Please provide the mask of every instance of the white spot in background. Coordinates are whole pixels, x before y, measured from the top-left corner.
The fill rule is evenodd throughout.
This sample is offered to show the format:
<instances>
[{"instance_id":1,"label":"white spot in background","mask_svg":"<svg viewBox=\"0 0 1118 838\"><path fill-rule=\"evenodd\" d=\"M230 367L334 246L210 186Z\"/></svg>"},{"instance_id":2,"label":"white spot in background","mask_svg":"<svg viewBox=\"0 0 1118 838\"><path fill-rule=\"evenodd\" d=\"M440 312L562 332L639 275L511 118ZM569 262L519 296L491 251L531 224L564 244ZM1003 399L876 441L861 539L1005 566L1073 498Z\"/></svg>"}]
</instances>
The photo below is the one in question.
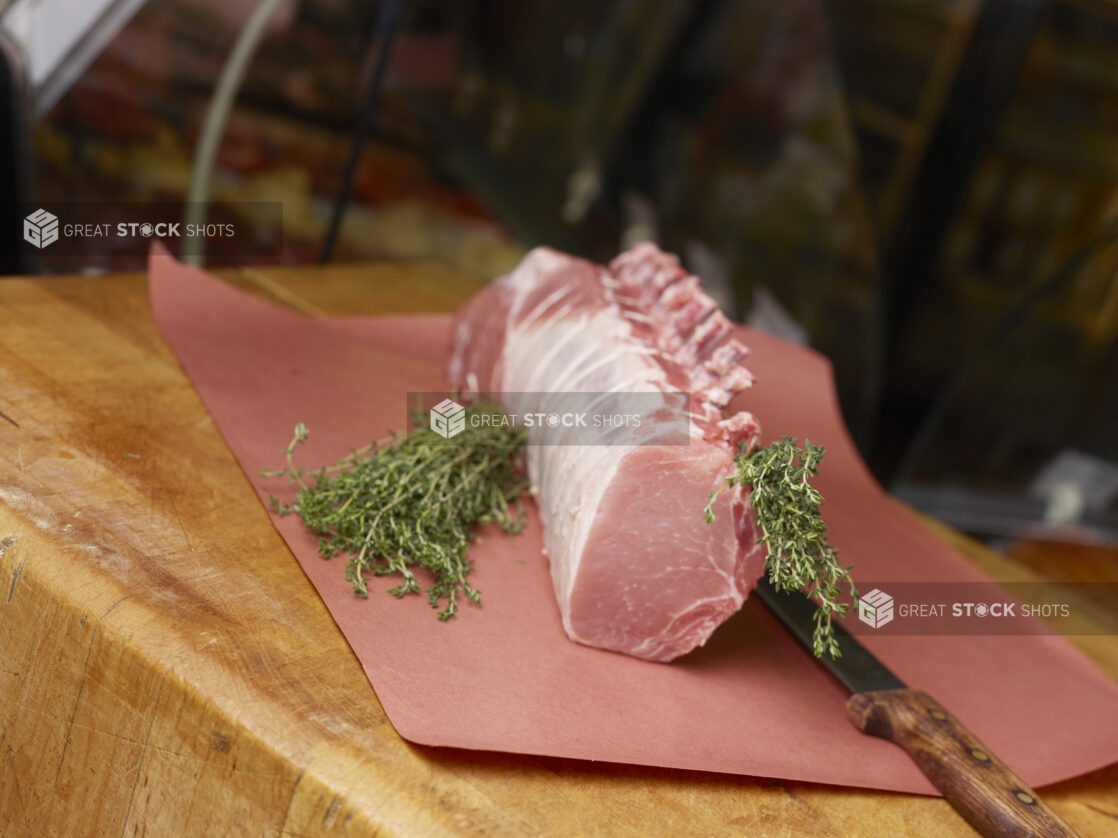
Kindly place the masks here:
<instances>
[{"instance_id":1,"label":"white spot in background","mask_svg":"<svg viewBox=\"0 0 1118 838\"><path fill-rule=\"evenodd\" d=\"M1034 496L1046 499L1049 503L1048 518L1051 523L1071 523L1078 520L1083 511L1103 511L1118 497L1118 464L1077 450L1065 449L1057 453L1039 472L1030 485L1030 491Z\"/></svg>"}]
</instances>

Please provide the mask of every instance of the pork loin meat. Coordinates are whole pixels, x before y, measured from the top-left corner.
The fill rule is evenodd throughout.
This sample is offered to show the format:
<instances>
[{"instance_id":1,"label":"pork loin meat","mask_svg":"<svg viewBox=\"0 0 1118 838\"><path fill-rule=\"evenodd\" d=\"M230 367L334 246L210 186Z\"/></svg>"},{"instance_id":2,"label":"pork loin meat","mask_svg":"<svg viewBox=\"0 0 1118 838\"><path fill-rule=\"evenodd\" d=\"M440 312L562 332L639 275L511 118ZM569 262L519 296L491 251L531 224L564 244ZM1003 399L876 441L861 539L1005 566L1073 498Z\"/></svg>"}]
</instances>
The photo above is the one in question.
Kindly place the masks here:
<instances>
[{"instance_id":1,"label":"pork loin meat","mask_svg":"<svg viewBox=\"0 0 1118 838\"><path fill-rule=\"evenodd\" d=\"M513 272L491 284L465 306L456 323L450 371L451 385L465 393L490 393L514 413L526 407L515 403L518 394L548 392L618 393L689 392L690 428L686 445L527 445L527 468L543 525L546 550L563 625L573 640L651 660L668 661L706 642L714 629L739 609L761 573L764 555L746 489L726 490L715 503L716 521L707 525L702 514L709 495L732 471L739 442L755 445L759 432L754 416L744 412L725 418L724 407L753 380L742 362L748 350L732 336L730 322L674 257L643 243L620 255L606 268L544 248L533 249Z\"/></svg>"}]
</instances>

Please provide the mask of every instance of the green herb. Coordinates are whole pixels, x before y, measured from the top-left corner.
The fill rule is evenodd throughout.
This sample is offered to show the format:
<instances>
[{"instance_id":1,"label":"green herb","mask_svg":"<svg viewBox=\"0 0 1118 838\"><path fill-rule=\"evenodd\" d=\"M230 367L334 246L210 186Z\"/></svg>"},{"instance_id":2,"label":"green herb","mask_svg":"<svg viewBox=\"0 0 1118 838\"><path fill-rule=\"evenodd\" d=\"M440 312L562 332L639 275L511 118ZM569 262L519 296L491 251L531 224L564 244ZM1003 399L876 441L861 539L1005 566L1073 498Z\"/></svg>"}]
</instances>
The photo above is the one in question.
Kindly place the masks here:
<instances>
[{"instance_id":1,"label":"green herb","mask_svg":"<svg viewBox=\"0 0 1118 838\"><path fill-rule=\"evenodd\" d=\"M817 600L813 638L813 653L820 658L825 652L836 658L841 654L834 636L832 617L845 615L850 604L837 602L843 581L848 584L851 597L857 596L849 571L838 563L836 550L826 541L826 527L818 511L824 497L807 481L816 475L825 450L805 440L804 450L798 447L795 439L786 436L768 447L748 453L743 449L736 457L737 471L727 478L727 484L711 494L705 513L708 523L714 520L713 504L722 491L734 485L746 486L751 492L750 499L763 535L757 542L767 546L766 564L769 580L779 591L806 591Z\"/></svg>"},{"instance_id":2,"label":"green herb","mask_svg":"<svg viewBox=\"0 0 1118 838\"><path fill-rule=\"evenodd\" d=\"M320 537L319 552L328 558L341 553L350 556L345 573L358 595L367 596L366 575L400 577L401 583L389 592L398 597L421 592L421 585L412 568L426 568L434 581L424 592L442 621L456 616L458 595L480 605L480 592L466 581L472 567L465 557L476 524L494 521L507 533L518 533L524 526L524 510L518 499L528 484L515 465L515 455L525 440L524 431L510 425L471 427L470 415L482 412L492 414L499 408L481 403L467 407L467 431L449 441L424 428L369 444L328 467L308 473L294 466L295 449L307 440L309 430L300 422L285 453L287 467L263 475L289 477L300 486L295 502L287 505L270 496L271 507L281 515L295 513ZM416 413L412 422L419 426L424 418Z\"/></svg>"},{"instance_id":3,"label":"green herb","mask_svg":"<svg viewBox=\"0 0 1118 838\"><path fill-rule=\"evenodd\" d=\"M472 567L465 557L477 524L495 521L505 533L519 533L524 526L524 510L519 498L527 490L527 480L515 466L515 457L526 440L526 432L510 423L470 423L471 415L500 412L493 404L481 403L466 407L469 431L447 441L425 427L368 444L330 466L309 472L294 466L294 454L310 432L301 422L284 452L286 468L261 473L266 476L290 478L300 486L295 502L285 504L270 496L271 507L281 515L296 514L320 537L319 552L327 558L343 553L349 557L345 575L359 595L367 596L366 575L400 577L401 583L389 591L398 598L424 590L412 568L425 568L434 580L424 593L442 621L456 616L458 595L480 604L480 592L466 581ZM832 616L846 614L850 605L837 602L842 582L849 583L851 597L857 596L847 568L840 566L818 511L823 498L807 481L816 474L825 450L807 441L803 450L788 436L780 442L736 457L737 469L710 498L704 514L708 522L714 521L713 502L733 484L748 487L767 551L766 565L770 581L780 590L804 590L816 598L814 654L840 655L832 629ZM412 421L419 426L425 416L417 412Z\"/></svg>"}]
</instances>

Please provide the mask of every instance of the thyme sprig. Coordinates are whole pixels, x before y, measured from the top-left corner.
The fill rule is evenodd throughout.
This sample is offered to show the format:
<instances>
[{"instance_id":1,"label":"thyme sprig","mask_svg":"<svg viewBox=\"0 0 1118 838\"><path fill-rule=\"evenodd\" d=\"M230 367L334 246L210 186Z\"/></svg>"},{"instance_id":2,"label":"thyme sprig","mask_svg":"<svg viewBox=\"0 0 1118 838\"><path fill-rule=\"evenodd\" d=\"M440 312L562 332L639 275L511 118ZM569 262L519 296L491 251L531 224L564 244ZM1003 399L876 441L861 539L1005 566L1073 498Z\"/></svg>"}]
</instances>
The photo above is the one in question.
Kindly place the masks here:
<instances>
[{"instance_id":1,"label":"thyme sprig","mask_svg":"<svg viewBox=\"0 0 1118 838\"><path fill-rule=\"evenodd\" d=\"M319 537L319 552L327 559L341 553L349 557L345 573L358 595L367 596L366 576L399 576L401 583L389 590L397 598L420 593L423 587L412 568L429 570L433 581L424 593L442 621L456 616L459 595L479 605L482 594L467 581L472 565L465 558L476 525L495 521L505 533L519 533L524 525L524 508L519 500L528 483L515 466L515 455L525 440L524 431L511 425L470 426L470 416L481 411L492 415L498 408L481 402L467 407L467 431L448 441L425 427L373 442L327 467L308 472L295 466L294 453L308 438L308 429L301 422L284 452L286 467L261 473L265 476L289 478L300 486L295 501L287 505L270 496L270 505L280 515L297 514ZM412 423L418 427L425 417L416 413Z\"/></svg>"},{"instance_id":2,"label":"thyme sprig","mask_svg":"<svg viewBox=\"0 0 1118 838\"><path fill-rule=\"evenodd\" d=\"M818 511L824 497L808 482L817 473L825 450L806 440L802 450L793 437L784 436L780 441L748 453L743 450L736 456L737 470L726 479L726 484L711 494L705 513L708 523L714 520L713 504L718 496L730 486L739 485L750 489L750 498L762 536L757 542L767 546L766 568L769 580L779 591L805 591L819 604L814 615L813 650L817 658L828 652L833 658L841 656L831 619L846 614L851 605L837 602L843 582L847 584L851 598L858 597L848 568L839 564L836 551L826 538L826 526Z\"/></svg>"},{"instance_id":3,"label":"thyme sprig","mask_svg":"<svg viewBox=\"0 0 1118 838\"><path fill-rule=\"evenodd\" d=\"M449 441L422 427L406 435L395 434L360 448L330 466L309 472L294 465L295 452L310 436L305 424L297 424L292 441L283 452L286 466L262 475L288 478L300 487L295 500L287 504L270 495L270 506L280 515L297 514L319 537L319 551L325 558L347 554L346 577L360 596L367 596L367 576L398 576L401 582L388 591L397 597L424 592L441 621L456 616L459 595L480 605L481 593L467 581L472 565L465 558L477 524L495 521L506 534L520 533L525 521L521 499L529 483L515 463L527 433L513 424L469 422L474 413L494 414L499 408L485 402L466 407L469 432ZM704 516L709 523L714 520L713 504L722 492L734 485L748 487L762 536L759 541L767 546L766 568L771 583L781 591L803 590L817 600L813 646L816 655L840 655L831 620L848 612L850 604L837 602L845 582L852 598L858 597L847 567L840 566L819 513L822 496L808 481L817 474L825 449L806 441L803 450L787 435L781 441L735 458L737 469L709 499ZM424 590L413 568L424 568L434 581ZM412 422L419 427L425 417L417 411Z\"/></svg>"}]
</instances>

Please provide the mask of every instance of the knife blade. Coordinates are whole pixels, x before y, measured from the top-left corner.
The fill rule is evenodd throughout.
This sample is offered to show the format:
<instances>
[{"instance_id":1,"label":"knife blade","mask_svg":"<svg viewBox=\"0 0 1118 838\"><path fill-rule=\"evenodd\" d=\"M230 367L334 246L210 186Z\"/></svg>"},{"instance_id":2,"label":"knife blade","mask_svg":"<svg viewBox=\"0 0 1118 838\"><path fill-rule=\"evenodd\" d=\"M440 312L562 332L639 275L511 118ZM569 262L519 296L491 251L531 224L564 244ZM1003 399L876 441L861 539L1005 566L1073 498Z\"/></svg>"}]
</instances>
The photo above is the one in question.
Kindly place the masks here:
<instances>
[{"instance_id":1,"label":"knife blade","mask_svg":"<svg viewBox=\"0 0 1118 838\"><path fill-rule=\"evenodd\" d=\"M910 688L837 622L833 627L842 657L835 658L825 655L818 659L852 694L846 705L848 720L863 733L891 741L903 749L949 802L980 834L993 838L1024 836L1031 838L1069 838L1077 833L941 704L924 691ZM760 600L811 654L816 605L801 592L780 592L764 576L755 588Z\"/></svg>"}]
</instances>

